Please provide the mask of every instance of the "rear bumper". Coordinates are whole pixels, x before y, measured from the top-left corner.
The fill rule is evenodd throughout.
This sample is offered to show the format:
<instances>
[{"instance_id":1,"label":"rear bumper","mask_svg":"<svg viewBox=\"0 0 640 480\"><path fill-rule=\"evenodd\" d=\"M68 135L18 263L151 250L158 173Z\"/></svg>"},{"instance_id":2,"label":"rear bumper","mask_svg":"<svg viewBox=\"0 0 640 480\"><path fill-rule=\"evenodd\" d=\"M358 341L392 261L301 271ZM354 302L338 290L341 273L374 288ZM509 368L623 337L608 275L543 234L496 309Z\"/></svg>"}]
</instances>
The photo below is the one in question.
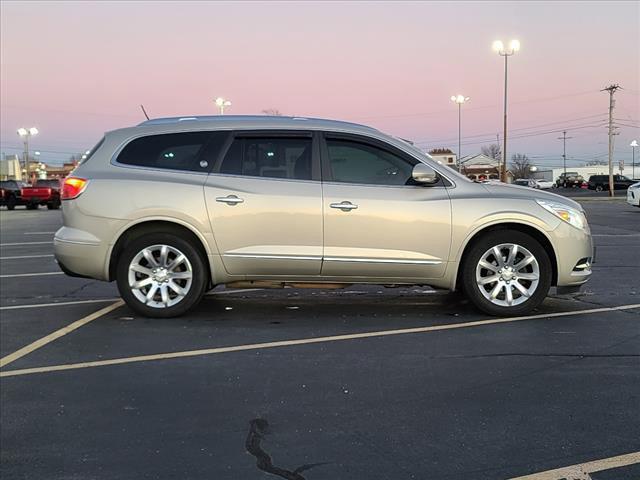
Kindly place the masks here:
<instances>
[{"instance_id":1,"label":"rear bumper","mask_svg":"<svg viewBox=\"0 0 640 480\"><path fill-rule=\"evenodd\" d=\"M101 243L98 239L87 232L67 227L61 227L56 233L54 237L54 256L62 271L71 276L86 278L92 278L102 280L107 280L104 275L104 261L107 251L107 247Z\"/></svg>"}]
</instances>

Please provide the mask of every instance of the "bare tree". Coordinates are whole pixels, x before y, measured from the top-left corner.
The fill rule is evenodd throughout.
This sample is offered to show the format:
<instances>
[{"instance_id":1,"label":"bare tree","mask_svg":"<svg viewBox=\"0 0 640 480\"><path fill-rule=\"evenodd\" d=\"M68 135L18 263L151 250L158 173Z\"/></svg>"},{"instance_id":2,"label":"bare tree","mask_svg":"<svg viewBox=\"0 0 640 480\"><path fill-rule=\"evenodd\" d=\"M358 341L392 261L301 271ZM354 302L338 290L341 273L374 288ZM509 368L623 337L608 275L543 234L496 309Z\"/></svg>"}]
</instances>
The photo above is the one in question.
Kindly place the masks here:
<instances>
[{"instance_id":1,"label":"bare tree","mask_svg":"<svg viewBox=\"0 0 640 480\"><path fill-rule=\"evenodd\" d=\"M273 108L263 109L262 112L263 114L271 116L282 116L282 113L277 109Z\"/></svg>"},{"instance_id":2,"label":"bare tree","mask_svg":"<svg viewBox=\"0 0 640 480\"><path fill-rule=\"evenodd\" d=\"M529 159L525 154L521 154L517 153L512 156L512 160L510 166L511 171L515 179L522 178L529 178L530 174L531 163Z\"/></svg>"},{"instance_id":3,"label":"bare tree","mask_svg":"<svg viewBox=\"0 0 640 480\"><path fill-rule=\"evenodd\" d=\"M489 144L491 145L486 145L481 147L481 153L486 156L497 160L501 158L501 147L497 144Z\"/></svg>"}]
</instances>

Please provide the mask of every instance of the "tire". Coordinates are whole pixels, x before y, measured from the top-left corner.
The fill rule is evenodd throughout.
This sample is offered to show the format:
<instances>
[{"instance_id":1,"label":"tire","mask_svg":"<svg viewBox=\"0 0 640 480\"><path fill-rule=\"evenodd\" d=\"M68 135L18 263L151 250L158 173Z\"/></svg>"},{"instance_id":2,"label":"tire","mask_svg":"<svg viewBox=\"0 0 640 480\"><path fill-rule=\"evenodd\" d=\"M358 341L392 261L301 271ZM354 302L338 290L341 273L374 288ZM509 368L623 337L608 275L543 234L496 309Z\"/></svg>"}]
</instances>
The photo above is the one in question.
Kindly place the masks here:
<instances>
[{"instance_id":1,"label":"tire","mask_svg":"<svg viewBox=\"0 0 640 480\"><path fill-rule=\"evenodd\" d=\"M602 192L603 190L603 186L601 185L596 185L595 190L597 192Z\"/></svg>"},{"instance_id":2,"label":"tire","mask_svg":"<svg viewBox=\"0 0 640 480\"><path fill-rule=\"evenodd\" d=\"M29 210L34 210L38 209L38 205L36 204L27 204L26 208Z\"/></svg>"},{"instance_id":3,"label":"tire","mask_svg":"<svg viewBox=\"0 0 640 480\"><path fill-rule=\"evenodd\" d=\"M6 206L8 210L14 210L17 202L15 197L14 196L10 196L6 201Z\"/></svg>"},{"instance_id":4,"label":"tire","mask_svg":"<svg viewBox=\"0 0 640 480\"><path fill-rule=\"evenodd\" d=\"M47 203L47 208L50 210L55 210L60 208L60 203L61 203L59 199L56 199L49 203Z\"/></svg>"},{"instance_id":5,"label":"tire","mask_svg":"<svg viewBox=\"0 0 640 480\"><path fill-rule=\"evenodd\" d=\"M203 256L192 243L172 233L150 233L137 238L126 245L118 260L116 271L117 286L123 299L132 310L145 317L158 318L168 318L183 315L200 302L208 284L208 267ZM182 253L184 260L172 268L164 269L160 267L171 267L171 263L178 258ZM143 253L145 249L152 255L156 265L152 264ZM132 282L136 281L147 284L139 288L133 288ZM167 254L164 263L161 256L163 246L166 247ZM150 300L146 300L145 295L151 294ZM135 265L137 270L130 269L130 265ZM177 292L187 290L183 295ZM191 278L186 278L190 272Z\"/></svg>"},{"instance_id":6,"label":"tire","mask_svg":"<svg viewBox=\"0 0 640 480\"><path fill-rule=\"evenodd\" d=\"M477 308L487 314L497 316L514 316L527 314L540 305L549 292L552 279L552 264L546 251L538 241L529 235L518 231L508 230L500 230L487 233L474 242L466 253L462 266L462 285L464 293ZM510 267L500 272L497 257L492 254L494 247L499 247L503 262L516 268ZM510 252L509 245L518 247L513 261L509 263ZM480 265L482 260L496 268L492 270ZM516 283L527 292L527 296L522 294ZM517 268L523 261L531 261L525 266ZM507 290L511 289L511 304L510 306ZM492 300L492 293L499 289L497 296ZM529 255L533 257L533 261L528 260ZM484 286L479 285L481 281L485 282Z\"/></svg>"}]
</instances>

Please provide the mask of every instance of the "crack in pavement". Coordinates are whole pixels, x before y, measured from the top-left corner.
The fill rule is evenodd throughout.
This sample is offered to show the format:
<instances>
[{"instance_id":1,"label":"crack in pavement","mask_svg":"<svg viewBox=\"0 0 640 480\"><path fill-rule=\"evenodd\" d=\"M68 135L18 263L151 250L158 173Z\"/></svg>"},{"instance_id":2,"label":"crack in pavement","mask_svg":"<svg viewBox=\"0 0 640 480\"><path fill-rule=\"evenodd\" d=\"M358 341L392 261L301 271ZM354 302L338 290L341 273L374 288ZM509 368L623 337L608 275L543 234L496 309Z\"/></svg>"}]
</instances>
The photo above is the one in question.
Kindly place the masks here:
<instances>
[{"instance_id":1,"label":"crack in pavement","mask_svg":"<svg viewBox=\"0 0 640 480\"><path fill-rule=\"evenodd\" d=\"M267 473L278 476L287 480L306 480L300 473L306 470L330 463L324 462L309 464L304 464L292 471L275 466L269 454L262 449L261 443L268 431L269 424L267 420L262 418L258 418L250 421L250 428L245 443L246 451L256 458L256 464L259 469Z\"/></svg>"}]
</instances>

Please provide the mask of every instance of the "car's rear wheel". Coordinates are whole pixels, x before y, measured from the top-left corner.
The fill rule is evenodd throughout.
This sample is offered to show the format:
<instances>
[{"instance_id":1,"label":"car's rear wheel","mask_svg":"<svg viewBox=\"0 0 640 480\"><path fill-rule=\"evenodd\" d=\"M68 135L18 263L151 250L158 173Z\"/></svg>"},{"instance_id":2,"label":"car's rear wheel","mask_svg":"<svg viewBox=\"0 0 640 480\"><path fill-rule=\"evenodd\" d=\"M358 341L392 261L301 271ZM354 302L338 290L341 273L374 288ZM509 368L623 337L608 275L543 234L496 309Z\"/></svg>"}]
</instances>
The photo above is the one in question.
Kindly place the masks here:
<instances>
[{"instance_id":1,"label":"car's rear wheel","mask_svg":"<svg viewBox=\"0 0 640 480\"><path fill-rule=\"evenodd\" d=\"M503 316L519 315L529 313L541 303L547 295L552 282L552 265L547 253L537 240L521 231L501 230L488 233L477 240L466 254L462 268L462 282L464 292L477 308L490 315Z\"/></svg>"},{"instance_id":2,"label":"car's rear wheel","mask_svg":"<svg viewBox=\"0 0 640 480\"><path fill-rule=\"evenodd\" d=\"M8 210L14 210L17 202L16 203L16 198L13 196L9 196L6 201L6 205Z\"/></svg>"},{"instance_id":3,"label":"car's rear wheel","mask_svg":"<svg viewBox=\"0 0 640 480\"><path fill-rule=\"evenodd\" d=\"M117 284L122 297L130 308L144 316L161 318L174 317L184 314L200 301L205 291L208 279L207 268L203 256L190 242L170 233L156 233L145 235L133 241L126 246L117 264Z\"/></svg>"},{"instance_id":4,"label":"car's rear wheel","mask_svg":"<svg viewBox=\"0 0 640 480\"><path fill-rule=\"evenodd\" d=\"M603 190L603 186L601 185L596 185L595 190L597 192L602 192Z\"/></svg>"}]
</instances>

